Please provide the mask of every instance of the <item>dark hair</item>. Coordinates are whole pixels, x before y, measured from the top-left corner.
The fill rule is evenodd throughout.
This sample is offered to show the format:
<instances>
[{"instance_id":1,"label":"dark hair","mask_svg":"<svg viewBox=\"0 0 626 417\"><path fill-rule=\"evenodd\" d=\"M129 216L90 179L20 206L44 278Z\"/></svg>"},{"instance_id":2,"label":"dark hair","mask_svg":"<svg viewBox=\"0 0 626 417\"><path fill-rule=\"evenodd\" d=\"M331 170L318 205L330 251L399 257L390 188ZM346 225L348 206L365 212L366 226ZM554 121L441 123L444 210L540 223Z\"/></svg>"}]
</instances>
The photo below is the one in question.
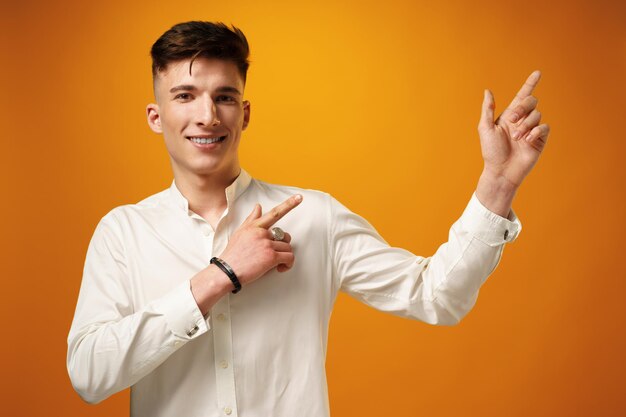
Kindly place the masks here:
<instances>
[{"instance_id":1,"label":"dark hair","mask_svg":"<svg viewBox=\"0 0 626 417\"><path fill-rule=\"evenodd\" d=\"M153 45L151 49L153 79L157 78L158 72L165 70L170 63L191 58L189 70L191 74L191 66L197 57L214 58L231 61L236 64L245 84L247 71L249 66L249 46L246 38L242 31L234 26L230 27L220 22L191 21L177 24L163 34Z\"/></svg>"}]
</instances>

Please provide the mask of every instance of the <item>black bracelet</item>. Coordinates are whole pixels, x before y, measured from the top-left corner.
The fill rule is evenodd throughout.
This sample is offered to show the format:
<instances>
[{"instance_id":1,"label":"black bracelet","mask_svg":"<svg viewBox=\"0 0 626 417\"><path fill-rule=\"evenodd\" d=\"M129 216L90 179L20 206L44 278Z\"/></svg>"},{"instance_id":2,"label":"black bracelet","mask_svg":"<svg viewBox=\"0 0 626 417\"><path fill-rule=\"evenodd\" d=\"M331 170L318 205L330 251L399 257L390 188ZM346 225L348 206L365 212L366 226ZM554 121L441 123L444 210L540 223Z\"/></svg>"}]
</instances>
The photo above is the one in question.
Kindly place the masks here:
<instances>
[{"instance_id":1,"label":"black bracelet","mask_svg":"<svg viewBox=\"0 0 626 417\"><path fill-rule=\"evenodd\" d=\"M214 264L220 268L229 278L232 282L235 288L231 293L236 293L240 291L242 287L236 275L230 266L223 260L214 256L210 261L211 264Z\"/></svg>"}]
</instances>

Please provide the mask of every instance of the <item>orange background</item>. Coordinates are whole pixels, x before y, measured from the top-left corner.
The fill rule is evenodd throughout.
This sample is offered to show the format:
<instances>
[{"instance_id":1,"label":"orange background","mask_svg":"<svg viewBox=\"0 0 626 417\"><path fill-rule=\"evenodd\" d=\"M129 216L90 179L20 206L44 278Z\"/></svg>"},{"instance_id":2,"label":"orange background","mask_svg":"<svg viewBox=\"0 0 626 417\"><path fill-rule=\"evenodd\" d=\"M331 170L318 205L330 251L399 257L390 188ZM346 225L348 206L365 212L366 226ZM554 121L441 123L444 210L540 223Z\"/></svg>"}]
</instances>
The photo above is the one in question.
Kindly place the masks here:
<instances>
[{"instance_id":1,"label":"orange background","mask_svg":"<svg viewBox=\"0 0 626 417\"><path fill-rule=\"evenodd\" d=\"M102 2L21 0L0 5L2 50L0 109L2 146L0 223L2 238L0 324L2 328L0 414L7 416L107 416L128 415L128 390L94 406L83 404L71 387L65 368L66 338L73 315L88 242L99 219L115 206L138 201L169 186L172 176L163 140L148 129L143 110L151 98L149 47L172 24L189 20L219 20L242 27L253 49L246 96L252 103L252 119L241 146L242 164L253 176L267 181L325 190L371 222L390 243L426 257L434 252L466 205L483 167L476 130L484 88L493 89L499 114L532 70L541 69L544 75L536 92L544 120L553 128L544 154L513 202L524 228L517 241L507 246L501 264L482 289L476 308L456 327L434 327L377 312L341 294L331 321L327 367L333 416L617 416L626 414L626 317L624 255L624 114L626 107L626 3L615 1L450 1L439 4L429 1L207 2L114 1Z\"/></svg>"}]
</instances>

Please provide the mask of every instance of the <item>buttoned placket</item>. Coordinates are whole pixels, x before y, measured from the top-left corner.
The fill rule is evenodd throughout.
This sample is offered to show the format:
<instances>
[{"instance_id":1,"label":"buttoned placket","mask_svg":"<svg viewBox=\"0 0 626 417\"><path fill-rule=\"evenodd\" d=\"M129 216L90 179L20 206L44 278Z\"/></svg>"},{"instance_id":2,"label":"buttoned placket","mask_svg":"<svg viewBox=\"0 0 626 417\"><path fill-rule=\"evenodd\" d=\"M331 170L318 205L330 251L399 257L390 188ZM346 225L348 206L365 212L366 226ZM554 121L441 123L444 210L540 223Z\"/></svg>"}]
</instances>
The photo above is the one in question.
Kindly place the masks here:
<instances>
[{"instance_id":1,"label":"buttoned placket","mask_svg":"<svg viewBox=\"0 0 626 417\"><path fill-rule=\"evenodd\" d=\"M233 363L232 335L231 328L229 299L232 294L229 293L218 301L210 311L211 323L210 329L213 333L214 353L214 367L216 375L216 390L218 405L222 415L234 417L238 416L235 386L235 379ZM191 216L200 224L201 233L205 244L205 252L207 256L207 263L214 256L218 256L223 252L227 245L229 237L228 216L228 207L218 222L217 227L215 231L202 217L192 212Z\"/></svg>"}]
</instances>

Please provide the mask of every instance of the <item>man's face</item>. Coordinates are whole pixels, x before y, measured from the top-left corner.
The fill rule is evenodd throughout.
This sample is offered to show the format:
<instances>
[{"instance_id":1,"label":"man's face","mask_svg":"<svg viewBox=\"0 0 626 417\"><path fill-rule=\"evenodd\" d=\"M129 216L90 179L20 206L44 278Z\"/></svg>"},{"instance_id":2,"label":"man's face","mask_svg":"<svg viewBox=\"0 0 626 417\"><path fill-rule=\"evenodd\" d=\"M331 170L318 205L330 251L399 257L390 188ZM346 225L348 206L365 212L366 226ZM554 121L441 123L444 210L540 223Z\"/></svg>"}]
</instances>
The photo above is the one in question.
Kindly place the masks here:
<instances>
[{"instance_id":1,"label":"man's face","mask_svg":"<svg viewBox=\"0 0 626 417\"><path fill-rule=\"evenodd\" d=\"M190 59L180 61L169 64L165 71L159 73L155 81L155 93L157 104L147 105L148 122L152 130L163 135L175 175L198 175L202 176L217 175L231 180L239 172L238 147L242 132L248 125L250 114L250 103L243 100L244 82L234 62L215 59L196 58L193 63L190 76L189 69Z\"/></svg>"}]
</instances>

